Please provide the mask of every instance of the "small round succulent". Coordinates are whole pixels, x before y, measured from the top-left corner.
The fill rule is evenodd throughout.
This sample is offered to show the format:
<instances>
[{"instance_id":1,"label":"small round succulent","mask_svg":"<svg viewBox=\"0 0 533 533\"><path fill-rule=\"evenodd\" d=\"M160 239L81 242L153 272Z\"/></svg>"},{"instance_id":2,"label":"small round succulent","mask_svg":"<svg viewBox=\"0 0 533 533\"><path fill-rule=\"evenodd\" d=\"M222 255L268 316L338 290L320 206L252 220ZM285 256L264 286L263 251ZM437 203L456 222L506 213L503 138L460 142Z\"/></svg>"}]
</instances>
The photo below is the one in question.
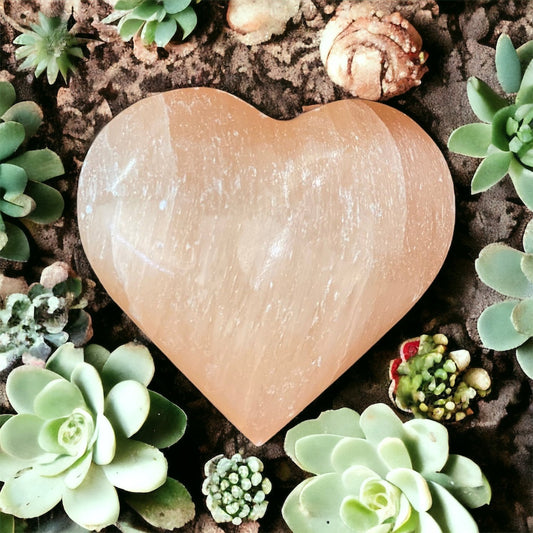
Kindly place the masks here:
<instances>
[{"instance_id":1,"label":"small round succulent","mask_svg":"<svg viewBox=\"0 0 533 533\"><path fill-rule=\"evenodd\" d=\"M13 42L20 47L15 52L16 59L25 59L18 69L35 69L35 76L38 77L46 70L48 83L52 86L56 81L60 72L66 83L69 71L77 71L73 62L74 58L83 58L84 54L81 46L81 41L69 31L67 22L58 17L50 18L40 12L38 12L39 24L31 24L31 30L26 31L17 37Z\"/></svg>"},{"instance_id":2,"label":"small round succulent","mask_svg":"<svg viewBox=\"0 0 533 533\"><path fill-rule=\"evenodd\" d=\"M529 208L533 209L533 46L531 41L515 50L508 35L502 34L497 43L495 60L497 76L503 91L517 95L502 97L480 79L472 77L468 80L467 87L468 98L473 111L482 122L464 125L452 132L448 142L449 150L462 154L483 159L473 177L471 187L473 193L485 191L501 180L508 173L519 196Z\"/></svg>"},{"instance_id":3,"label":"small round succulent","mask_svg":"<svg viewBox=\"0 0 533 533\"><path fill-rule=\"evenodd\" d=\"M219 455L209 460L206 464L204 470L206 477L201 490L206 497L206 503L215 521L219 523L230 522L235 525L239 525L245 520L255 521L263 517L269 504L265 497L271 492L272 486L268 478L263 476L264 465L257 457L250 457L244 458L238 453L229 458Z\"/></svg>"},{"instance_id":4,"label":"small round succulent","mask_svg":"<svg viewBox=\"0 0 533 533\"><path fill-rule=\"evenodd\" d=\"M480 368L470 368L470 354L466 349L447 352L448 338L442 334L431 335L424 335L405 341L400 348L400 356L391 361L390 370L391 385L389 390L392 401L402 410L413 413L416 417L429 418L439 421L459 421L473 413L469 403L477 396L484 397L490 392L491 381L487 372Z\"/></svg>"},{"instance_id":5,"label":"small round succulent","mask_svg":"<svg viewBox=\"0 0 533 533\"><path fill-rule=\"evenodd\" d=\"M129 343L110 352L100 346L90 345L82 349L66 343L53 353L45 367L21 366L12 371L7 378L6 390L9 401L18 414L4 415L0 429L0 479L4 484L0 492L0 512L20 518L37 518L61 502L69 518L86 529L99 530L118 521L120 509L119 496L144 517L159 526L166 511L161 506L181 508L180 522L168 528L179 527L193 516L194 507L187 492L175 481L167 479L167 461L159 449L174 444L184 434L186 416L181 409L160 395L147 389L154 373L154 362L145 346ZM156 517L149 510L155 506L157 510Z\"/></svg>"},{"instance_id":6,"label":"small round succulent","mask_svg":"<svg viewBox=\"0 0 533 533\"><path fill-rule=\"evenodd\" d=\"M478 533L477 525L464 506L474 508L489 503L491 496L490 486L479 467L465 456L449 454L447 430L441 423L425 419L414 419L404 423L385 404L375 404L367 408L361 415L347 408L322 413L317 419L302 422L287 432L285 440L285 451L301 468L315 475L301 482L287 497L282 510L285 521L294 533L360 533L364 532L381 533L432 532L437 533Z\"/></svg>"},{"instance_id":7,"label":"small round succulent","mask_svg":"<svg viewBox=\"0 0 533 533\"><path fill-rule=\"evenodd\" d=\"M58 155L49 149L25 150L25 144L35 133L41 124L43 116L41 109L36 103L29 101L15 103L16 95L13 85L8 82L0 82L0 258L18 261L26 261L29 256L29 244L24 231L10 220L28 221L43 224L54 222L61 216L64 204L61 194L56 190L43 182L63 174L64 168Z\"/></svg>"},{"instance_id":8,"label":"small round succulent","mask_svg":"<svg viewBox=\"0 0 533 533\"><path fill-rule=\"evenodd\" d=\"M112 12L109 16L103 19L103 23L112 23L118 21L118 30L121 37L124 41L128 41L138 34L145 45L150 45L155 42L158 47L165 47L176 34L181 30L181 39L186 39L193 31L197 23L197 15L191 4L197 4L202 0L118 0L114 7L116 11Z\"/></svg>"}]
</instances>

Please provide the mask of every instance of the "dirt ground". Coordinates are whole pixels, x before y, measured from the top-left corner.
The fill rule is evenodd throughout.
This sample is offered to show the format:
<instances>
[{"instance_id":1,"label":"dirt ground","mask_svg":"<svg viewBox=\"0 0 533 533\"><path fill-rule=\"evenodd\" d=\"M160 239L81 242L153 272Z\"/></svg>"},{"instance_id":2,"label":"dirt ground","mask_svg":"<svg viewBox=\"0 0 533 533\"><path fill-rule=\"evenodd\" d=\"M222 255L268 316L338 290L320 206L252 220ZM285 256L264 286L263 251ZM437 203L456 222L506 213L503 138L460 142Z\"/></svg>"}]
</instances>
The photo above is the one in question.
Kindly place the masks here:
<instances>
[{"instance_id":1,"label":"dirt ground","mask_svg":"<svg viewBox=\"0 0 533 533\"><path fill-rule=\"evenodd\" d=\"M445 147L450 131L462 124L475 121L466 98L466 78L474 74L495 87L494 48L499 34L507 31L516 46L533 38L533 2L526 0L481 0L463 1L399 0L393 3L419 29L429 54L428 71L421 86L388 102L418 122L441 148L449 164L455 184L457 219L453 243L445 264L433 285L416 305L386 336L296 419L316 417L322 410L347 406L359 411L377 401L388 402L388 364L402 340L427 332L444 332L455 346L470 350L474 363L487 369L493 378L493 394L479 404L475 416L449 427L452 452L469 456L482 467L493 487L492 505L471 512L482 532L533 532L533 416L532 383L519 368L513 353L495 353L482 348L475 324L482 310L500 297L477 280L473 263L483 246L499 240L519 248L523 229L531 217L507 179L481 195L471 196L469 186L477 161L449 153ZM96 280L79 242L76 213L76 183L85 154L99 130L119 112L145 96L179 87L208 86L231 92L276 119L291 119L299 114L303 106L325 103L350 96L330 81L318 56L320 33L339 0L303 0L299 16L289 23L284 34L262 44L246 46L225 22L226 2L205 0L198 6L199 26L185 44L172 44L166 49L145 49L138 43L123 43L113 28L100 22L112 9L104 0L66 0L64 8L72 10L76 31L88 39L85 59L79 63L79 72L68 81L49 86L44 78L35 79L32 73L18 71L12 41L18 32L0 19L0 78L14 83L19 100L32 99L44 108L44 122L34 142L37 147L47 146L60 154L67 174L54 182L65 198L65 215L54 225L33 230L32 257L27 264L0 262L0 270L9 275L24 276L28 282L37 280L41 269L55 260L66 260L82 277ZM260 448L254 446L217 412L174 366L140 332L110 299L97 282L96 294L88 309L94 319L94 341L111 348L135 338L148 344L157 361L156 377L150 386L180 405L188 413L189 423L185 437L167 452L171 475L186 484L198 509L195 521L181 529L185 532L234 532L239 528L215 525L210 518L201 493L203 463L216 454L240 451L261 457L274 487L267 513L260 523L260 532L281 533L289 531L281 517L281 506L288 492L305 476L283 453L284 430ZM34 21L39 8L51 13L61 9L61 2L4 0L5 12L22 26Z\"/></svg>"}]
</instances>

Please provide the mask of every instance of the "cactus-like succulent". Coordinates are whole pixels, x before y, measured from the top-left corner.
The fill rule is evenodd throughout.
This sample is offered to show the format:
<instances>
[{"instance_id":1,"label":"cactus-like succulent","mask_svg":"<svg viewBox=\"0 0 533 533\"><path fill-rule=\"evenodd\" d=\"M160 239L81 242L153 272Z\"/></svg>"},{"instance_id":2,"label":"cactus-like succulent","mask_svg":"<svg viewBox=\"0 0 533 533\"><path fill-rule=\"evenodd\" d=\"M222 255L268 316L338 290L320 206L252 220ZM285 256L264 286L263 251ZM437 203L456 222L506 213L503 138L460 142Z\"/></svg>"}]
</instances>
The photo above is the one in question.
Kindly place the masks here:
<instances>
[{"instance_id":1,"label":"cactus-like succulent","mask_svg":"<svg viewBox=\"0 0 533 533\"><path fill-rule=\"evenodd\" d=\"M21 228L9 220L15 219L43 224L54 222L61 216L64 204L61 194L56 190L43 182L63 174L64 168L58 155L49 149L25 150L25 142L35 133L42 122L42 111L36 103L29 101L15 103L16 97L14 86L8 82L0 82L0 258L18 261L26 261L29 256L29 244L26 236Z\"/></svg>"},{"instance_id":2,"label":"cactus-like succulent","mask_svg":"<svg viewBox=\"0 0 533 533\"><path fill-rule=\"evenodd\" d=\"M35 518L47 512L61 502L69 518L84 528L99 530L118 521L120 508L119 496L157 528L164 522L165 509L176 506L180 510L178 523L170 524L169 529L179 527L192 518L194 507L186 490L176 481L167 479L167 461L159 449L172 445L182 437L187 418L180 408L158 394L146 389L154 374L154 365L151 355L144 346L131 343L119 347L111 353L101 346L90 345L83 349L66 343L53 353L45 367L21 366L12 371L7 378L6 390L9 401L18 414L4 416L0 430L0 479L4 484L0 492L0 512L20 518ZM156 517L150 510L156 507Z\"/></svg>"},{"instance_id":3,"label":"cactus-like succulent","mask_svg":"<svg viewBox=\"0 0 533 533\"><path fill-rule=\"evenodd\" d=\"M510 38L503 33L497 43L495 60L497 77L504 92L517 94L513 97L508 94L504 97L499 95L484 82L476 77L471 77L467 84L468 98L473 111L482 122L464 125L452 132L448 142L450 150L468 156L483 158L473 177L471 187L473 193L486 191L509 173L518 195L528 207L533 210L533 43L529 42L515 50Z\"/></svg>"},{"instance_id":4,"label":"cactus-like succulent","mask_svg":"<svg viewBox=\"0 0 533 533\"><path fill-rule=\"evenodd\" d=\"M469 403L477 396L484 397L490 392L491 381L487 372L480 368L468 368L470 364L470 353L466 350L447 351L448 339L443 333L431 336L425 335L405 341L400 348L400 356L391 361L390 370L391 385L389 390L392 401L401 409L422 418L429 418L439 421L459 421L473 413Z\"/></svg>"},{"instance_id":5,"label":"cactus-like succulent","mask_svg":"<svg viewBox=\"0 0 533 533\"><path fill-rule=\"evenodd\" d=\"M102 22L111 23L118 21L118 30L121 37L124 41L128 41L138 33L142 41L145 45L150 45L155 42L158 47L165 47L176 34L180 32L181 39L186 39L193 31L197 23L197 15L191 4L197 4L202 0L118 0L114 6L116 11L112 12L108 17L104 18Z\"/></svg>"},{"instance_id":6,"label":"cactus-like succulent","mask_svg":"<svg viewBox=\"0 0 533 533\"><path fill-rule=\"evenodd\" d=\"M230 522L235 525L240 525L244 520L254 521L264 517L268 504L266 497L271 491L272 486L270 480L263 476L264 465L257 457L251 457L243 458L241 454L234 454L231 458L227 458L222 455L218 455L207 462L204 469L206 478L201 489L206 498L206 503L215 521L219 523Z\"/></svg>"},{"instance_id":7,"label":"cactus-like succulent","mask_svg":"<svg viewBox=\"0 0 533 533\"><path fill-rule=\"evenodd\" d=\"M38 12L39 24L31 24L31 28L14 39L13 43L20 46L15 53L16 58L24 60L18 69L22 70L31 69L35 70L35 76L39 77L45 70L50 86L56 82L58 74L61 73L63 80L67 81L69 71L77 71L72 59L84 57L81 42L76 36L69 31L67 22L58 17L50 18L40 12Z\"/></svg>"},{"instance_id":8,"label":"cactus-like succulent","mask_svg":"<svg viewBox=\"0 0 533 533\"><path fill-rule=\"evenodd\" d=\"M465 507L475 508L489 503L491 495L490 486L480 469L472 460L460 455L449 454L448 433L445 427L437 422L425 419L414 419L402 424L391 408L383 404L375 404L367 408L361 415L347 408L322 413L317 419L302 422L287 432L285 440L285 451L301 468L315 475L301 482L287 497L282 510L285 521L294 533L323 533L328 530L337 533L371 532L376 533L432 532L437 533L478 533L477 525Z\"/></svg>"},{"instance_id":9,"label":"cactus-like succulent","mask_svg":"<svg viewBox=\"0 0 533 533\"><path fill-rule=\"evenodd\" d=\"M84 285L81 279L75 276L64 263L54 263L43 270L40 283L33 284L26 293L13 293L7 296L4 302L0 299L0 371L21 358L24 363L43 365L53 349L69 341L78 346L85 344L92 337L91 317L83 309L87 303L84 297ZM52 285L47 283L51 276L55 278Z\"/></svg>"}]
</instances>

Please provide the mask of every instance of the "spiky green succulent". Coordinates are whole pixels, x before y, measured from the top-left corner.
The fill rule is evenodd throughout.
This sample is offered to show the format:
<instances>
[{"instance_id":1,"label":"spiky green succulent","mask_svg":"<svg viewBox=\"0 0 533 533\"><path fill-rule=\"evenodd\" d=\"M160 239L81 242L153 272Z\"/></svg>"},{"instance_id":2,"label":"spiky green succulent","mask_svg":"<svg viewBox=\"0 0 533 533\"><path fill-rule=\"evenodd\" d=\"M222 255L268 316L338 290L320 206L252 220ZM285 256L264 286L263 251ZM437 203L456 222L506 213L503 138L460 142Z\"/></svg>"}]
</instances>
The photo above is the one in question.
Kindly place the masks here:
<instances>
[{"instance_id":1,"label":"spiky green succulent","mask_svg":"<svg viewBox=\"0 0 533 533\"><path fill-rule=\"evenodd\" d=\"M481 80L475 77L469 79L467 85L468 99L473 111L482 122L461 126L452 133L448 142L449 150L462 154L483 159L473 177L471 187L473 193L485 191L497 183L508 173L519 196L529 208L533 208L533 41L515 49L509 37L503 33L497 43L495 60L497 76L503 91L510 93L503 97L497 93Z\"/></svg>"},{"instance_id":2,"label":"spiky green succulent","mask_svg":"<svg viewBox=\"0 0 533 533\"><path fill-rule=\"evenodd\" d=\"M138 33L146 46L155 43L160 47L165 47L175 35L179 33L182 40L186 39L193 31L197 23L197 16L192 4L197 4L202 0L118 0L115 5L115 11L101 22L110 23L118 21L118 31L123 40L128 41Z\"/></svg>"},{"instance_id":3,"label":"spiky green succulent","mask_svg":"<svg viewBox=\"0 0 533 533\"><path fill-rule=\"evenodd\" d=\"M13 221L18 220L46 224L56 221L62 214L64 203L61 194L56 190L43 182L63 174L64 168L58 155L49 149L25 150L25 144L35 133L41 124L43 117L41 109L36 103L29 101L15 103L16 99L15 89L10 82L0 82L0 258L18 261L27 261L30 252L28 240L23 230Z\"/></svg>"},{"instance_id":4,"label":"spiky green succulent","mask_svg":"<svg viewBox=\"0 0 533 533\"><path fill-rule=\"evenodd\" d=\"M285 521L294 533L322 533L329 531L341 533L478 533L477 525L465 507L475 508L488 503L491 497L490 486L480 469L472 460L460 455L449 454L448 433L445 427L437 422L425 419L414 419L402 424L391 408L383 404L375 404L367 408L361 415L347 408L322 413L317 419L302 422L287 432L285 440L285 451L301 468L315 475L301 482L287 497L282 510Z\"/></svg>"},{"instance_id":5,"label":"spiky green succulent","mask_svg":"<svg viewBox=\"0 0 533 533\"><path fill-rule=\"evenodd\" d=\"M266 497L271 491L272 485L268 478L263 476L264 465L257 457L251 457L243 458L241 454L235 454L230 458L218 455L207 462L204 468L206 478L201 489L206 498L206 503L215 521L219 523L230 522L235 525L239 525L246 520L254 521L264 517L268 504Z\"/></svg>"},{"instance_id":6,"label":"spiky green succulent","mask_svg":"<svg viewBox=\"0 0 533 533\"><path fill-rule=\"evenodd\" d=\"M7 397L17 414L4 416L0 430L0 480L4 482L0 495L0 512L24 519L41 516L61 502L69 518L84 528L99 530L116 522L119 518L121 498L151 524L169 529L180 527L194 516L194 507L188 493L180 483L167 477L167 462L160 449L178 442L184 432L187 418L180 408L160 395L147 389L154 373L154 365L151 355L144 346L131 343L119 347L111 353L100 346L90 345L83 349L66 343L53 353L45 367L19 366L8 375L6 386ZM176 518L168 524L168 516Z\"/></svg>"},{"instance_id":7,"label":"spiky green succulent","mask_svg":"<svg viewBox=\"0 0 533 533\"><path fill-rule=\"evenodd\" d=\"M48 17L39 11L38 16L39 24L31 24L31 28L14 39L13 43L20 46L15 53L16 58L24 60L18 69L23 70L34 69L36 78L46 71L48 83L52 86L56 81L60 72L66 83L70 71L75 72L76 68L73 60L83 58L84 54L78 37L69 31L67 22L58 17Z\"/></svg>"},{"instance_id":8,"label":"spiky green succulent","mask_svg":"<svg viewBox=\"0 0 533 533\"><path fill-rule=\"evenodd\" d=\"M415 416L440 421L459 421L473 413L470 405L475 396L484 397L490 392L491 381L487 372L480 368L470 368L470 353L466 350L447 351L448 339L444 334L424 335L404 342L400 348L400 356L391 361L390 370L391 383L390 392L391 399L402 410L412 412Z\"/></svg>"}]
</instances>

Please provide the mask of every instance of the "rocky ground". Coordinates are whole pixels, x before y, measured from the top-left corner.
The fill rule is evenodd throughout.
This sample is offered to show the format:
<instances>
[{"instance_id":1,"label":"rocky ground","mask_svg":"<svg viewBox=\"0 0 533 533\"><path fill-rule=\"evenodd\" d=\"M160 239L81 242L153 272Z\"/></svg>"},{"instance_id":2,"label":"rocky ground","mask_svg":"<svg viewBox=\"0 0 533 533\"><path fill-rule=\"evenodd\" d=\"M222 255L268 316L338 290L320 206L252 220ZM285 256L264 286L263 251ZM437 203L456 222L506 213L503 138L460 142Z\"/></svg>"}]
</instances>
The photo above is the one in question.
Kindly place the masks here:
<instances>
[{"instance_id":1,"label":"rocky ground","mask_svg":"<svg viewBox=\"0 0 533 533\"><path fill-rule=\"evenodd\" d=\"M390 0L420 31L429 54L428 71L421 86L388 102L420 123L442 149L451 169L456 191L457 223L451 250L438 278L417 305L384 338L298 417L298 421L317 416L322 410L347 406L359 411L377 401L387 402L388 364L402 340L426 332L444 332L455 346L469 349L477 366L484 366L493 376L493 393L480 404L474 417L450 427L451 451L469 456L481 466L493 486L492 504L472 512L482 532L533 532L533 417L532 384L519 368L513 353L495 353L482 348L475 324L481 310L500 297L481 283L475 275L474 261L483 246L499 240L519 248L522 232L531 216L507 180L482 195L471 196L469 186L477 161L448 153L445 145L452 129L475 120L467 104L465 81L473 74L496 86L493 64L494 48L499 33L508 32L516 46L533 38L533 3L527 0L479 0L463 1ZM299 16L289 23L284 34L262 44L247 46L225 23L226 1L206 0L198 7L200 22L191 39L183 44L172 44L166 49L145 49L138 43L122 43L114 28L100 22L112 9L102 0L64 0L65 8L73 11L77 32L88 38L85 61L80 62L78 74L53 86L27 72L18 72L12 40L19 32L0 19L0 78L14 83L19 99L31 99L43 106L45 121L34 144L49 147L60 154L67 170L65 176L55 182L67 201L64 216L52 227L33 229L32 259L26 264L0 263L3 273L37 281L40 269L55 260L67 261L82 277L95 279L78 239L76 212L76 183L83 159L97 132L119 112L140 99L161 91L190 86L212 86L233 93L274 118L289 119L299 115L303 106L328 102L350 96L331 83L322 65L318 51L320 32L338 4L335 0L302 0ZM284 430L259 449L233 428L173 366L152 346L158 366L152 387L179 404L190 416L186 436L168 452L171 474L187 486L197 506L197 519L182 529L186 533L232 531L238 528L216 526L209 518L200 490L203 463L213 455L238 451L262 457L274 486L270 507L259 528L266 533L288 532L279 512L287 494L304 476L283 454ZM133 338L149 343L97 284L95 297L88 309L94 319L94 341L112 348ZM16 23L24 25L36 19L36 11L61 9L61 2L3 0L5 11Z\"/></svg>"}]
</instances>

